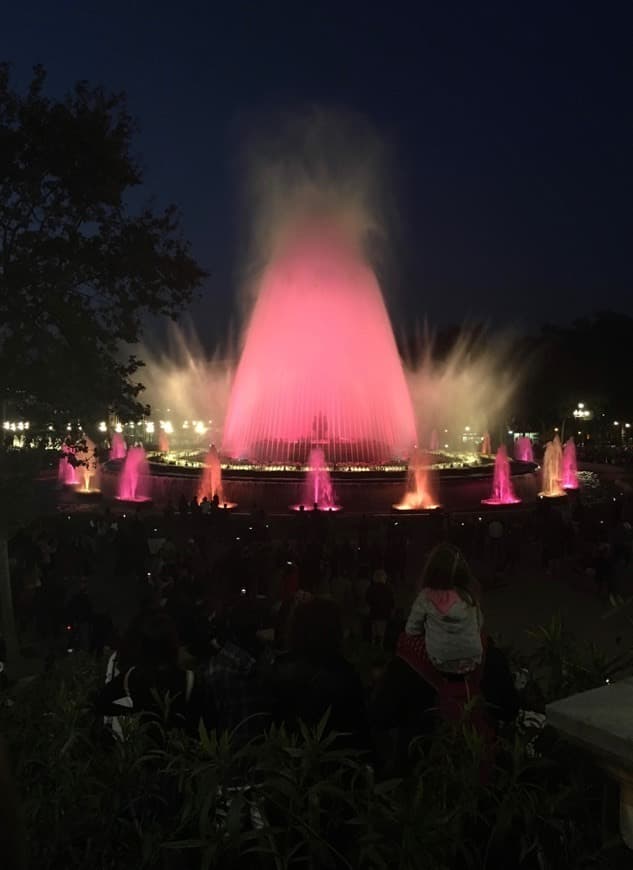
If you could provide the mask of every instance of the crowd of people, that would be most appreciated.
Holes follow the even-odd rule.
[[[71,651],[84,650],[103,662],[104,685],[93,705],[106,733],[121,737],[127,715],[136,711],[197,734],[201,720],[207,728],[231,731],[238,742],[262,733],[272,723],[317,724],[327,712],[330,727],[391,770],[403,766],[410,737],[431,730],[439,720],[462,715],[466,698],[480,697],[474,724],[488,736],[517,713],[518,699],[507,661],[487,632],[480,585],[470,565],[478,564],[484,584],[521,561],[522,547],[539,542],[544,571],[555,570],[560,560],[574,557],[605,594],[624,595],[633,558],[631,529],[620,501],[599,512],[585,510],[579,501],[562,509],[549,505],[514,519],[466,514],[427,525],[390,518],[341,518],[324,513],[269,519],[261,509],[240,517],[221,510],[204,511],[185,501],[161,517],[151,514],[72,514],[25,529],[10,542],[14,599],[23,646],[32,643],[49,665]],[[374,649],[373,668],[359,668],[354,653],[361,648]]]

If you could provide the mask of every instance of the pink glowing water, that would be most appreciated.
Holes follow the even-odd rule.
[[[312,448],[308,462],[309,467],[304,486],[301,504],[293,506],[294,509],[333,511],[341,510],[336,501],[330,474],[322,448]]]
[[[211,445],[206,457],[198,488],[198,499],[202,500],[205,496],[210,502],[217,496],[219,503],[223,505],[223,495],[222,476],[220,458],[217,449],[215,445]]]
[[[144,502],[150,500],[151,484],[148,464],[144,448],[140,446],[134,446],[129,448],[119,476],[118,494],[117,498],[124,501],[135,502]]]
[[[430,436],[429,447],[430,451],[438,451],[440,446],[439,441],[439,437],[436,429],[433,429]]]
[[[66,444],[62,444],[62,455],[59,460],[58,467],[58,484],[70,486],[79,484],[80,480],[78,475],[76,466],[73,464],[74,458],[75,450]]]
[[[562,485],[564,490],[577,490],[579,487],[575,441],[571,436],[565,443],[563,450],[563,468]]]
[[[492,492],[490,498],[482,500],[482,503],[488,505],[507,505],[519,503],[521,501],[515,494],[511,479],[509,458],[505,444],[501,444],[498,449],[495,460]]]
[[[158,452],[165,453],[169,452],[169,440],[166,432],[162,429],[160,429],[158,437]]]
[[[118,432],[113,432],[111,440],[111,445],[109,457],[112,460],[124,459],[126,455],[127,447],[125,440],[122,434]]]
[[[543,461],[542,476],[542,490],[540,495],[546,497],[559,497],[565,495],[564,489],[562,487],[563,462],[561,442],[557,434],[553,440],[546,445]]]
[[[430,467],[431,459],[416,447],[411,456],[409,463],[407,486],[402,502],[393,506],[398,510],[431,510],[439,507],[439,500],[437,496],[437,482],[433,475]]]
[[[225,423],[222,452],[228,456],[278,462],[305,462],[312,446],[321,446],[327,461],[376,462],[407,455],[416,439],[413,408],[383,297],[375,275],[365,261],[357,245],[329,226],[312,223],[281,243],[263,274],[232,389]]]
[[[490,433],[486,432],[483,437],[480,447],[480,453],[483,455],[490,455],[492,451]]]
[[[533,462],[534,460],[532,440],[528,437],[519,437],[515,439],[514,450],[515,459],[522,461]]]

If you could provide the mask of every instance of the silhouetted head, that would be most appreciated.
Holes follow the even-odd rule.
[[[144,614],[138,626],[139,638],[138,651],[139,665],[151,668],[162,667],[174,667],[178,665],[179,643],[176,627],[168,614],[160,610],[155,610]]]
[[[464,600],[474,603],[476,596],[476,584],[469,566],[460,550],[452,544],[444,542],[437,545],[428,556],[422,576],[422,587],[439,590],[456,590]]]
[[[294,611],[291,622],[289,636],[289,650],[297,655],[312,659],[326,658],[341,653],[343,641],[343,634],[339,611],[337,605],[332,601],[324,599],[313,599],[297,606]]]
[[[257,633],[262,626],[262,620],[259,611],[248,601],[240,601],[227,613],[226,626],[226,639],[234,643],[241,648],[253,654],[257,652],[259,648]]]

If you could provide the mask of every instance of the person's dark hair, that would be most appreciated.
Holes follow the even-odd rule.
[[[164,667],[178,667],[179,641],[176,627],[168,614],[160,610],[148,612],[141,620],[139,627],[138,664],[142,667],[153,669]]]
[[[226,617],[226,639],[247,651],[252,653],[256,651],[258,647],[257,633],[262,626],[261,615],[249,601],[239,601],[229,611]]]
[[[332,601],[324,599],[314,599],[296,606],[291,619],[289,635],[289,648],[292,653],[312,659],[324,658],[342,652],[343,634],[338,606]]]
[[[463,600],[470,604],[477,604],[478,594],[478,585],[465,558],[459,549],[453,545],[445,542],[437,545],[429,554],[422,575],[422,588],[426,588],[438,590],[455,590]]]

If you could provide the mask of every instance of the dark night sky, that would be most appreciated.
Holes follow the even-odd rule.
[[[432,323],[453,322],[469,316],[492,318],[496,323],[569,319],[602,306],[633,313],[633,168],[633,7],[630,3],[402,2],[363,4],[352,2],[186,2],[37,3],[26,0],[3,9],[0,58],[13,61],[17,80],[24,83],[34,62],[48,67],[50,92],[61,95],[79,77],[128,93],[130,108],[142,126],[138,144],[146,171],[146,188],[161,202],[175,201],[184,211],[185,230],[200,261],[212,272],[195,318],[208,337],[222,329],[232,310],[235,261],[235,133],[243,119],[263,109],[300,109],[311,103],[348,107],[367,116],[388,141],[398,160],[394,183],[399,212],[397,254],[390,279],[397,288],[396,320],[428,317]]]

